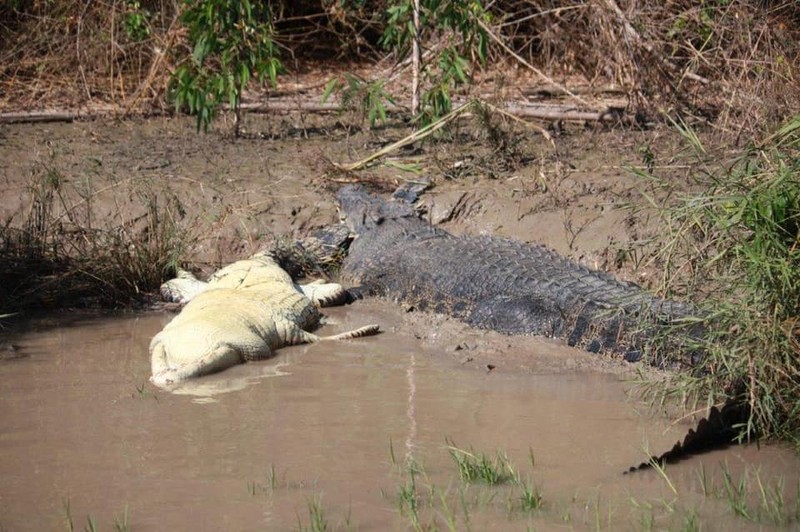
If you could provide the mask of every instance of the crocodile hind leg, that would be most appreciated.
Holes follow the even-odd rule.
[[[198,279],[190,272],[185,270],[178,269],[176,278],[167,281],[161,285],[160,289],[161,295],[164,300],[185,305],[196,296],[207,289],[208,284]]]
[[[466,322],[471,325],[508,334],[533,333],[553,337],[559,336],[563,331],[565,324],[564,313],[557,303],[551,299],[529,295],[517,296],[497,295],[478,302],[465,318]]]
[[[306,343],[314,343],[322,341],[351,339],[374,335],[380,333],[380,327],[375,324],[360,327],[356,329],[333,335],[327,336],[320,336],[301,329],[291,322],[288,322],[284,325],[286,334],[283,336],[284,345],[294,345]],[[255,360],[255,358],[248,358],[248,360]]]
[[[316,306],[321,307],[332,306],[344,304],[347,298],[347,292],[340,284],[334,283],[327,283],[322,280],[317,280],[303,285],[295,284],[295,288],[302,293],[313,302]]]

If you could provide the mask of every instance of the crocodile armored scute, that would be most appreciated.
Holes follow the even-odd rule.
[[[392,298],[420,310],[429,310],[449,314],[474,326],[511,334],[525,334],[563,337],[571,344],[595,351],[638,353],[638,346],[649,325],[642,326],[640,318],[647,315],[650,326],[690,316],[690,306],[657,298],[636,285],[618,280],[609,274],[581,266],[544,247],[508,239],[485,236],[455,236],[422,220],[410,205],[380,199],[371,195],[361,186],[348,185],[338,191],[337,198],[345,221],[356,235],[342,266],[343,279],[360,287],[360,291]]]
[[[341,301],[345,291],[339,284],[318,282],[303,286],[295,285],[291,278],[270,256],[261,254],[232,264],[216,273],[198,293],[194,293],[182,311],[153,338],[150,345],[152,383],[162,386],[219,371],[243,362],[265,359],[273,355],[275,350],[288,345],[353,338],[375,334],[379,331],[378,325],[370,325],[332,336],[321,337],[308,332],[319,326],[322,315],[319,310],[320,305]],[[191,283],[192,290],[196,290],[198,285]]]

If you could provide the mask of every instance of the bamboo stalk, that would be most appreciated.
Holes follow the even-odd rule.
[[[419,18],[420,6],[419,0],[414,0],[413,15],[413,20],[414,32],[412,46],[412,95],[411,108],[412,116],[418,116],[420,104],[419,99],[419,78],[421,65],[420,64],[420,22]]]

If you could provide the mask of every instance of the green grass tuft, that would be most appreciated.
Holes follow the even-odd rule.
[[[680,131],[692,146],[698,160],[692,177],[702,191],[682,195],[670,182],[658,181],[661,197],[671,198],[671,203],[658,211],[668,237],[652,259],[662,270],[661,293],[693,294],[700,321],[673,326],[652,348],[684,365],[686,355],[675,350],[676,337],[683,335],[683,345],[693,351],[692,367],[655,390],[655,396],[681,398],[693,409],[698,403],[719,404],[729,399],[749,407],[749,420],[740,427],[742,437],[757,435],[795,440],[800,439],[800,114],[760,145],[752,145],[726,167],[710,161],[698,137],[683,124]]]
[[[515,481],[517,477],[512,465],[504,452],[498,451],[494,457],[483,454],[475,454],[473,450],[468,451],[457,447],[452,441],[447,440],[447,449],[457,466],[461,480],[468,483],[481,482],[490,485],[497,485]]]
[[[543,502],[543,498],[541,492],[538,487],[528,482],[520,481],[519,483],[519,487],[521,491],[519,499],[520,507],[521,510],[529,512],[541,509]]]

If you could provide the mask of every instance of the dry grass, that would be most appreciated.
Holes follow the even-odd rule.
[[[0,231],[0,299],[3,303],[2,312],[8,312],[36,308],[79,306],[121,306],[143,301],[175,269],[182,254],[192,243],[192,237],[182,227],[179,220],[181,208],[176,198],[163,199],[163,194],[144,184],[138,184],[114,197],[112,206],[117,214],[108,221],[100,224],[95,220],[102,218],[96,199],[103,191],[94,190],[89,182],[79,183],[67,180],[54,168],[40,166],[33,176],[28,188],[29,210],[16,225],[11,218]],[[119,202],[131,193],[136,206],[123,208]]]

